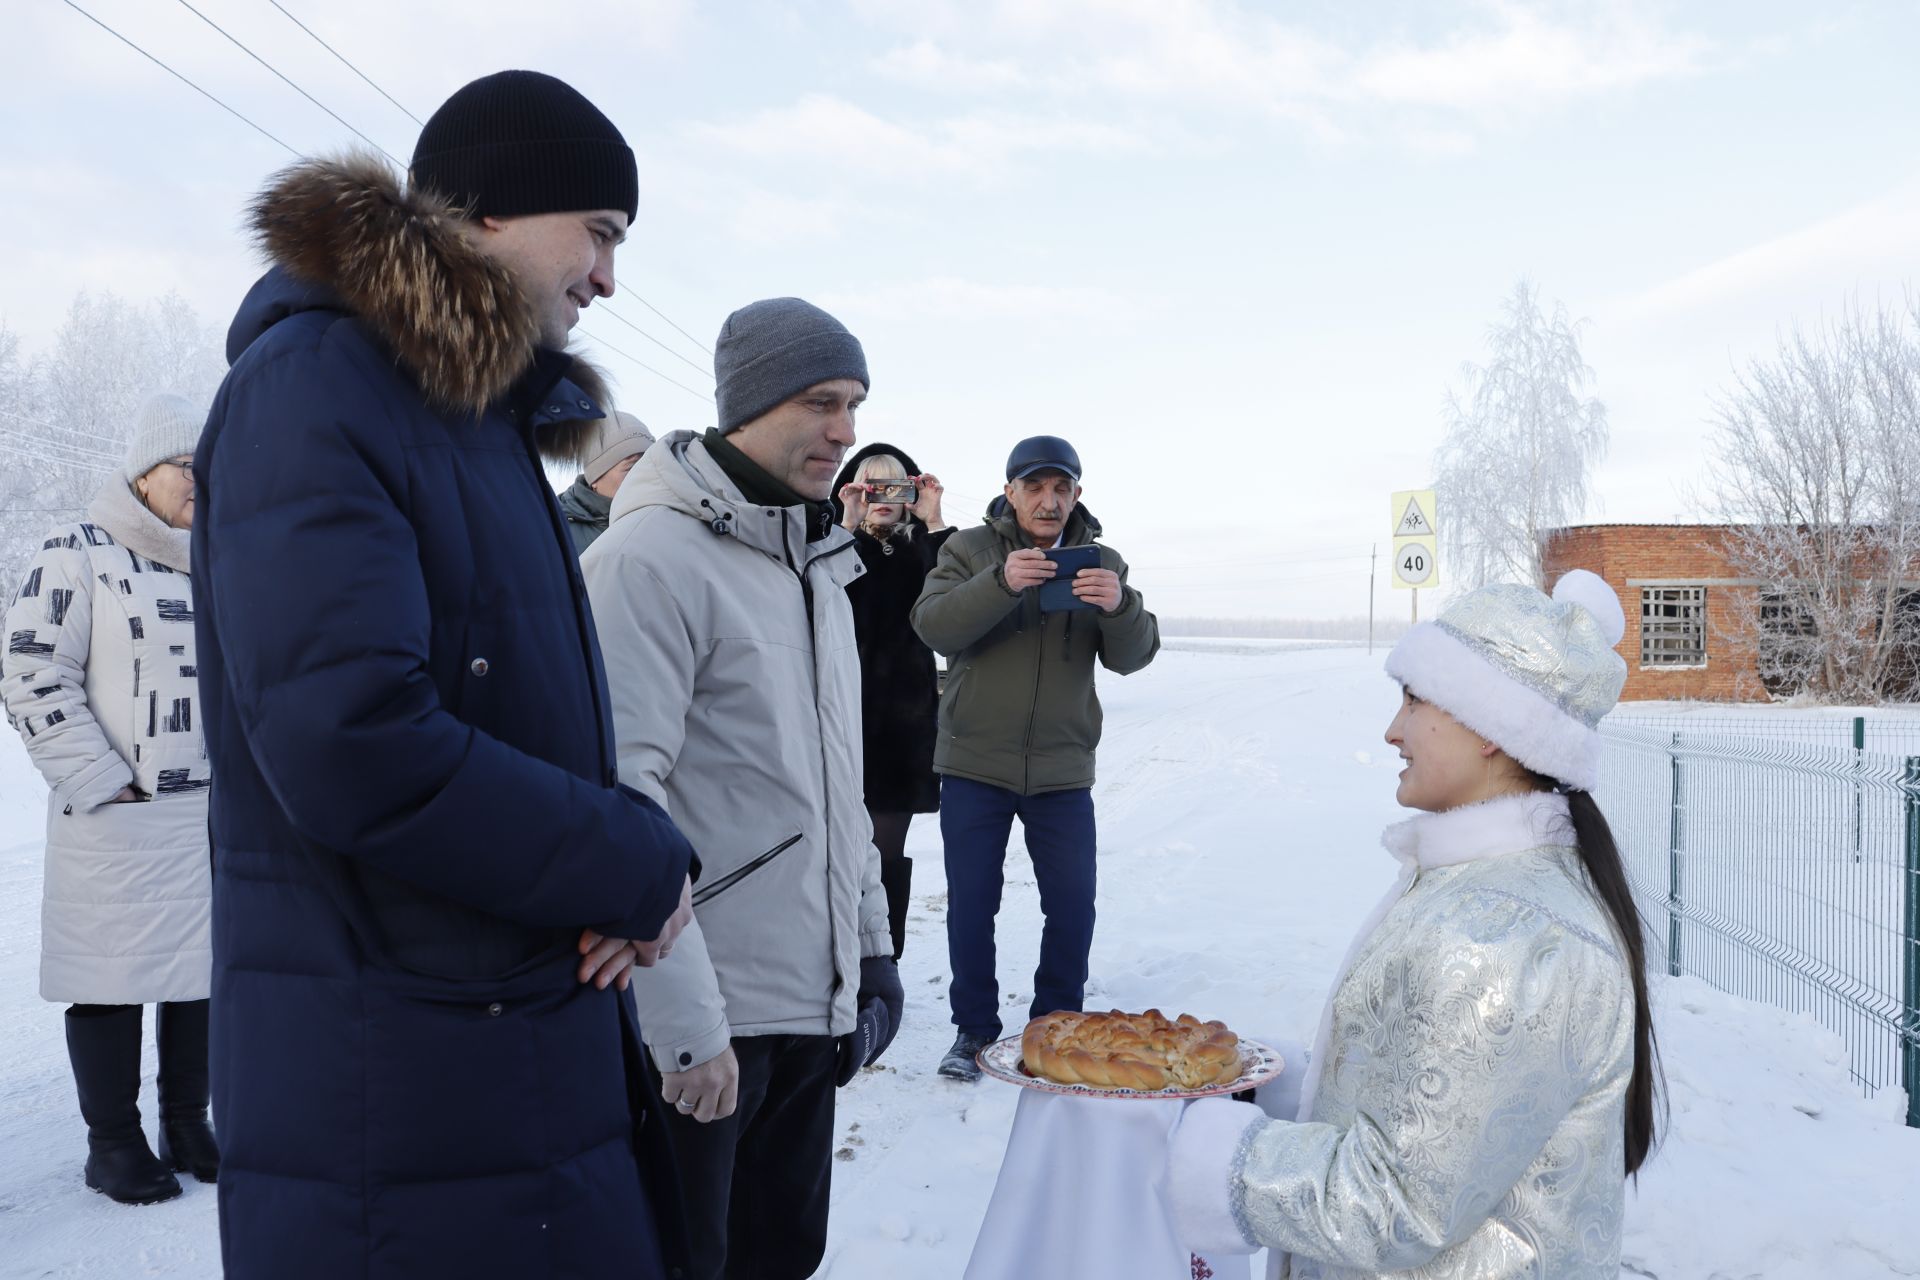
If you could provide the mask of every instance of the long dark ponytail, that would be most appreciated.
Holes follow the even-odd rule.
[[[1608,822],[1590,792],[1571,790],[1566,793],[1580,856],[1597,897],[1607,910],[1626,949],[1634,997],[1634,1063],[1626,1097],[1625,1120],[1625,1173],[1634,1176],[1657,1144],[1656,1112],[1664,1106],[1664,1089],[1649,1000],[1643,926],[1633,899],[1621,856]],[[1532,782],[1543,791],[1559,789],[1553,779],[1535,774]]]

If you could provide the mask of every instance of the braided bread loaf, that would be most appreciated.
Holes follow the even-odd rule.
[[[1221,1021],[1203,1022],[1185,1013],[1170,1021],[1157,1009],[1142,1014],[1059,1012],[1031,1020],[1022,1037],[1022,1060],[1030,1074],[1060,1083],[1150,1091],[1173,1087],[1193,1090],[1231,1079],[1240,1071],[1238,1039]]]

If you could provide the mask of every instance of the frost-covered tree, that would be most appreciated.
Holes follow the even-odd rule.
[[[1604,405],[1585,391],[1594,378],[1579,349],[1581,322],[1570,321],[1563,305],[1555,302],[1550,313],[1542,310],[1535,285],[1522,278],[1504,304],[1502,316],[1488,331],[1489,360],[1463,366],[1464,388],[1449,392],[1445,410],[1447,432],[1437,456],[1437,499],[1442,509],[1440,524],[1450,579],[1467,589],[1502,580],[1542,585],[1541,540],[1544,531],[1576,519],[1586,504],[1591,467],[1606,455],[1608,431]]]
[[[0,584],[0,598],[9,598],[29,555],[52,525],[78,518],[102,482],[117,469],[139,405],[148,395],[168,391],[208,404],[225,370],[219,338],[176,293],[147,304],[130,303],[111,294],[81,294],[75,299],[47,351],[31,360],[21,350],[17,335],[0,328],[0,459]]]
[[[1715,494],[1722,515],[1735,526],[1730,544],[1737,574],[1760,583],[1735,626],[1757,639],[1759,670],[1773,692],[1864,704],[1920,696],[1920,430],[1920,304],[1903,306],[1849,311],[1836,321],[1788,334],[1771,357],[1753,362],[1716,403],[1717,455]]]

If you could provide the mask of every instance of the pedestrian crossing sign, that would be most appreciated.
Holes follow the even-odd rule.
[[[1392,537],[1431,536],[1436,533],[1434,490],[1399,491],[1392,495],[1392,510],[1394,521]]]

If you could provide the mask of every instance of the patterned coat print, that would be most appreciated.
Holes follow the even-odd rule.
[[[1299,1122],[1264,1119],[1245,1103],[1196,1103],[1176,1133],[1172,1177],[1177,1220],[1194,1247],[1269,1246],[1278,1254],[1271,1274],[1306,1280],[1352,1280],[1390,1275],[1418,1280],[1613,1280],[1618,1274],[1624,1198],[1624,1100],[1635,1062],[1632,978],[1609,917],[1585,878],[1563,796],[1543,795],[1498,800],[1417,819],[1388,830],[1387,842],[1406,870],[1355,944],[1324,1017],[1301,1093]]]
[[[657,937],[693,867],[689,845],[653,802],[617,782],[605,674],[576,557],[538,454],[563,451],[569,424],[603,415],[584,365],[534,345],[533,310],[505,269],[472,248],[446,205],[402,191],[380,163],[306,162],[282,174],[256,205],[255,224],[277,264],[250,292],[229,330],[230,368],[194,459],[199,498],[194,554],[203,714],[214,768],[213,1105],[224,1157],[218,1184],[223,1271],[230,1280],[506,1276],[534,1280],[601,1274],[659,1278],[680,1220],[631,998],[576,981],[581,928],[631,940]]]
[[[93,501],[84,521],[52,530],[28,570],[6,617],[0,684],[8,716],[50,787],[42,914],[41,996],[55,1002],[134,1004],[204,999],[208,994],[210,876],[206,822],[210,772],[197,721],[193,583],[188,575],[188,533],[168,527],[144,508],[116,472]],[[110,803],[128,785],[144,797],[138,802]]]

